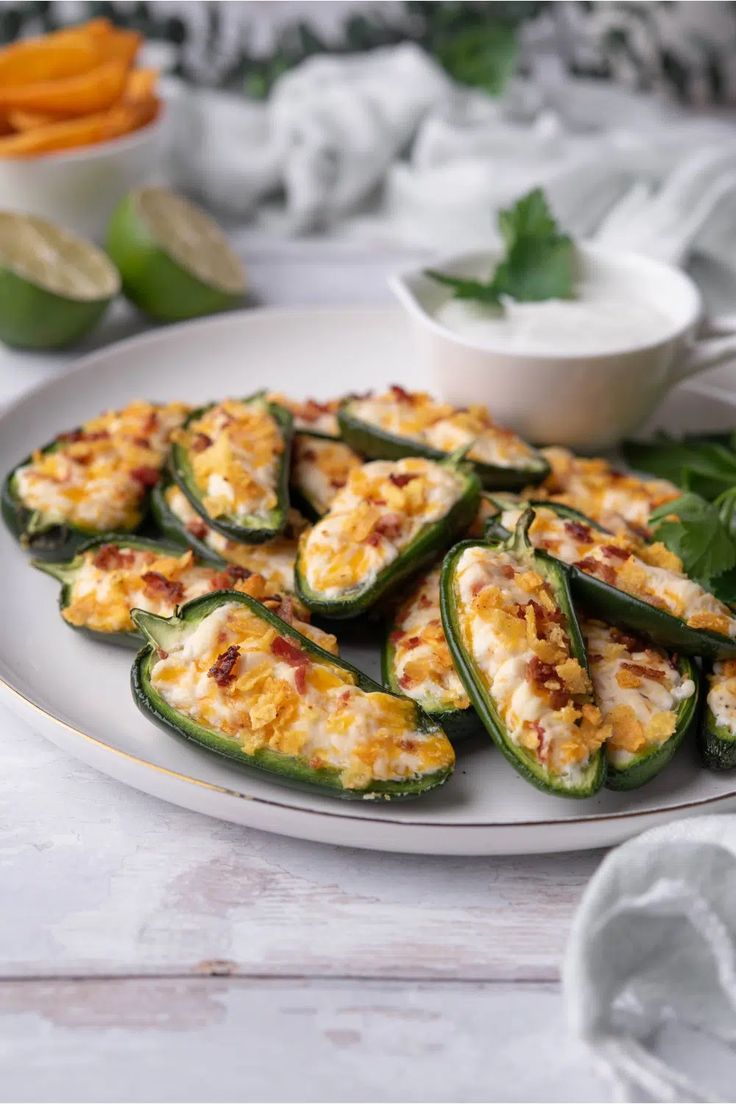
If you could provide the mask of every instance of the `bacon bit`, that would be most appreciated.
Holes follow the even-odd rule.
[[[513,565],[509,564],[499,564],[499,570],[503,577],[510,580],[514,578],[516,573]]]
[[[310,461],[317,461],[317,455],[316,451],[312,448],[305,448],[300,450],[299,451],[299,459]]]
[[[371,498],[371,504],[378,506],[384,506],[387,504],[385,499],[381,498]]]
[[[235,674],[234,669],[238,661],[240,654],[240,648],[236,643],[228,647],[225,652],[220,654],[211,668],[207,672],[209,677],[213,678],[216,683],[220,688],[224,688],[230,684],[235,678]]]
[[[413,473],[393,473],[389,475],[389,481],[397,487],[402,488],[410,482],[418,477],[418,475]]]
[[[140,436],[137,436],[132,439],[134,444],[142,448],[148,448],[150,443],[148,438]]]
[[[306,666],[302,664],[295,668],[294,679],[295,688],[298,694],[304,695],[306,688]]]
[[[309,764],[310,768],[314,770],[319,770],[324,766],[323,761],[319,757],[315,756],[309,760]]]
[[[213,591],[231,589],[233,579],[225,569],[212,575],[210,579],[210,590]]]
[[[422,594],[420,597],[418,604],[420,608],[424,609],[428,608],[432,605],[432,601],[428,595]]]
[[[309,658],[305,652],[298,646],[281,636],[277,636],[273,641],[271,645],[271,651],[278,658],[282,659],[291,666],[296,667],[309,663]]]
[[[666,672],[660,669],[629,662],[622,662],[620,665],[623,670],[626,670],[640,677],[654,680],[660,682],[664,682],[666,677]]]
[[[559,609],[548,610],[534,599],[530,599],[525,606],[520,607],[522,611],[520,616],[525,616],[525,610],[526,606],[531,606],[534,612],[536,621],[539,627],[543,627],[546,623],[550,623],[562,624],[564,620],[562,613]]]
[[[555,669],[552,665],[541,660],[536,655],[531,658],[527,665],[526,674],[527,681],[542,686],[549,680],[556,680],[556,673]]]
[[[403,638],[404,634],[403,630],[398,629],[392,631],[389,636],[389,643],[396,644]]]
[[[330,486],[336,490],[342,489],[346,484],[346,480],[343,478],[332,478],[330,481]]]
[[[604,581],[611,585],[615,585],[616,575],[614,568],[609,564],[603,563],[591,557],[587,557],[577,562],[573,565],[586,573],[596,575],[600,575]]]
[[[141,466],[131,470],[131,477],[139,483],[144,488],[149,488],[154,486],[160,481],[160,474],[159,470],[151,466]]]
[[[629,530],[642,541],[647,542],[652,538],[652,532],[648,527],[635,523],[632,521],[627,521],[626,524]]]
[[[412,394],[399,385],[391,385],[390,390],[396,400],[403,402],[413,403],[413,398]]]
[[[156,410],[152,410],[147,417],[143,427],[145,433],[150,436],[159,426],[159,415]]]
[[[212,445],[212,439],[206,434],[198,431],[193,438],[190,445],[191,450],[197,453],[204,451]]]
[[[568,533],[576,540],[581,541],[590,542],[591,538],[591,531],[590,527],[578,521],[572,520],[566,520],[564,523],[564,530]]]
[[[411,650],[419,646],[422,642],[420,637],[416,636],[411,636],[406,642],[406,648]]]
[[[486,584],[483,580],[478,580],[472,584],[471,589],[471,596],[475,597],[485,588]]]
[[[168,656],[170,654],[161,648],[157,648],[157,655],[160,660],[165,660]]]
[[[403,674],[398,681],[401,688],[406,690],[411,689],[414,684],[414,680],[408,674]]]
[[[184,586],[182,582],[168,579],[159,572],[151,571],[141,574],[141,580],[144,584],[144,588],[147,594],[152,597],[165,597],[174,602],[181,602],[184,596]]]
[[[303,403],[299,411],[299,415],[304,421],[311,422],[317,421],[321,415],[331,412],[329,403],[321,403],[316,400],[309,398]]]
[[[103,544],[96,553],[93,559],[94,566],[104,571],[121,569],[129,566],[134,562],[135,556],[134,552],[127,550],[122,550],[117,546],[110,544]]]
[[[287,595],[285,596],[279,596],[280,602],[277,612],[280,617],[289,624],[292,624],[295,618],[294,615],[293,600],[291,596]]]
[[[536,721],[525,722],[537,733],[539,741],[536,751],[538,759],[542,761],[547,758],[548,746],[548,739],[546,731],[540,723]]]
[[[92,432],[86,432],[81,428],[76,430],[60,434],[56,440],[63,443],[92,442],[109,438],[109,432],[105,430],[101,430]]]
[[[187,523],[186,529],[195,539],[203,540],[208,536],[208,527],[202,519],[195,519]]]
[[[628,559],[630,555],[630,552],[615,545],[605,545],[602,550],[606,554],[610,556],[624,560]]]
[[[350,703],[351,693],[349,689],[344,689],[339,696],[339,700],[342,704],[346,704]]]
[[[629,632],[614,627],[610,629],[610,634],[613,641],[621,645],[628,651],[632,653],[642,652],[647,650],[647,644],[640,638]]]
[[[399,741],[399,747],[403,750],[410,752],[412,752],[416,750],[417,745],[415,740],[408,738],[404,738]]]
[[[243,566],[235,564],[230,564],[226,569],[227,573],[235,580],[244,580],[250,578],[253,573],[252,571]]]

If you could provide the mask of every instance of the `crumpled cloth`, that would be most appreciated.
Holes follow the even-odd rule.
[[[357,54],[312,57],[278,79],[267,102],[257,103],[236,95],[178,87],[172,97],[175,137],[175,181],[187,185],[223,213],[284,236],[321,231],[378,247],[394,246],[451,252],[495,244],[497,211],[534,186],[544,186],[557,216],[575,237],[593,237],[608,215],[638,184],[652,193],[653,219],[647,219],[647,204],[639,205],[637,222],[646,237],[652,224],[660,225],[656,193],[675,171],[694,165],[690,189],[672,192],[685,218],[719,172],[726,181],[728,150],[736,150],[736,125],[726,117],[698,114],[606,82],[571,78],[558,69],[541,69],[528,79],[513,79],[500,99],[452,82],[434,60],[412,43]],[[692,235],[699,252],[731,267],[736,253],[736,187]],[[636,234],[628,234],[625,247],[637,247]],[[678,226],[678,209],[664,220]]]
[[[606,857],[586,889],[571,930],[563,970],[563,984],[569,1023],[613,1085],[617,1100],[704,1101],[723,1099],[708,1086],[715,1079],[731,1088],[723,1098],[733,1102],[736,1088],[736,815],[713,815],[674,822],[647,832],[617,848]],[[693,1055],[706,1044],[716,1058],[694,1063]],[[658,1053],[664,1032],[676,1039]]]

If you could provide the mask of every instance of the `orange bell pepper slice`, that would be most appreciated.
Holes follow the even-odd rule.
[[[121,60],[111,60],[98,65],[89,71],[62,79],[0,87],[0,111],[18,110],[51,115],[58,118],[71,117],[101,112],[112,105],[122,94],[126,83],[127,69]]]
[[[137,103],[118,103],[106,111],[79,118],[58,121],[4,137],[0,137],[0,157],[24,158],[91,145],[122,136],[144,126],[155,118],[158,108],[158,100]]]

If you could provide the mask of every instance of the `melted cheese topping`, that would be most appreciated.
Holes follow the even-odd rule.
[[[444,517],[461,496],[465,485],[463,477],[459,472],[432,461],[419,458],[407,458],[396,462],[375,461],[352,470],[345,487],[336,494],[329,511],[301,540],[301,558],[306,581],[312,591],[328,597],[336,596],[359,587],[367,589],[417,536],[423,528]]]
[[[307,625],[300,618],[310,616],[290,600],[274,596],[263,576],[255,573],[243,577],[243,571],[234,565],[223,569],[197,564],[190,550],[179,556],[107,544],[80,554],[81,562],[69,586],[68,604],[62,610],[62,616],[71,625],[108,633],[135,632],[135,627],[130,616],[131,609],[137,608],[165,617],[171,616],[178,605],[215,590],[232,589],[248,594],[272,608],[331,652],[337,653],[337,643],[334,636]]]
[[[414,440],[447,453],[475,442],[468,454],[469,459],[505,467],[525,466],[536,459],[533,449],[514,433],[495,424],[486,408],[477,404],[460,410],[436,401],[424,392],[409,393],[394,386],[390,391],[382,395],[353,400],[350,407],[352,413],[361,420],[397,436]]]
[[[229,399],[214,405],[177,434],[175,439],[186,449],[194,480],[206,513],[212,517],[244,519],[254,516],[265,516],[278,505],[277,487],[281,457],[286,446],[280,427],[269,411],[264,399],[259,398],[246,402]]]
[[[510,741],[522,749],[552,775],[575,782],[611,731],[602,721],[600,710],[592,704],[590,677],[572,653],[564,619],[559,610],[551,586],[540,574],[502,549],[479,546],[466,549],[458,559],[455,584],[462,638],[492,699]]]
[[[443,732],[421,733],[415,726],[415,704],[381,692],[367,693],[356,686],[352,673],[308,655],[292,637],[280,637],[278,631],[243,607],[232,603],[218,608],[187,635],[166,656],[153,662],[151,677],[154,688],[173,708],[236,742],[248,755],[265,748],[306,761],[312,769],[332,768],[338,771],[344,788],[361,789],[376,781],[412,780],[450,767],[454,761],[453,749]],[[227,651],[237,649],[234,665],[224,680],[212,675]]]
[[[181,403],[157,405],[138,400],[117,411],[109,411],[83,424],[80,429],[57,437],[58,447],[48,452],[35,451],[30,463],[19,469],[14,480],[14,490],[27,509],[40,512],[50,525],[70,524],[92,531],[133,529],[141,522],[144,498],[149,487],[156,482],[167,451],[170,437],[186,416],[187,407]]]
[[[715,662],[712,673],[708,675],[709,690],[707,698],[707,705],[713,715],[717,726],[725,728],[732,736],[736,737],[736,660],[728,660]]]
[[[696,688],[692,679],[683,677],[673,659],[664,650],[639,640],[631,634],[593,620],[582,623],[596,699],[605,723],[611,725],[611,734],[606,743],[607,757],[613,766],[620,769],[664,743],[674,734],[677,722],[677,711],[681,702],[693,696]]]
[[[390,638],[393,649],[393,664],[397,681],[403,692],[429,709],[463,710],[469,708],[470,702],[454,666],[442,625],[440,610],[440,578],[441,568],[437,567],[422,579],[399,609]]]
[[[294,429],[302,431],[323,434],[321,435],[338,438],[340,433],[337,417],[337,411],[340,404],[339,400],[328,400],[323,402],[312,399],[298,401],[276,392],[271,392],[267,397],[269,402],[275,403],[290,411],[294,420]]]
[[[633,475],[617,471],[603,458],[580,458],[562,447],[551,447],[541,451],[551,467],[551,474],[538,486],[527,488],[524,496],[535,499],[548,498],[575,508],[616,533],[633,531],[637,535],[646,535],[650,515],[659,506],[678,497],[682,492],[669,481],[657,479],[645,480]]]
[[[337,492],[346,485],[351,470],[361,466],[363,462],[360,456],[345,443],[298,434],[294,440],[291,479],[292,484],[302,495],[318,514],[323,515],[328,511]]]
[[[599,532],[579,521],[560,517],[543,507],[537,509],[529,534],[535,547],[546,549],[553,556],[647,603],[684,620],[690,627],[707,630],[731,637],[736,636],[736,621],[727,606],[683,573],[681,560],[661,543],[648,544],[624,535],[614,536]],[[501,522],[506,529],[513,530],[522,510],[515,507],[502,511]]]
[[[294,571],[297,549],[297,538],[282,536],[264,543],[251,545],[231,540],[209,526],[194,509],[184,493],[176,484],[171,484],[164,492],[166,503],[172,513],[196,539],[200,540],[225,560],[263,575],[271,592],[282,592],[293,593],[295,589]]]

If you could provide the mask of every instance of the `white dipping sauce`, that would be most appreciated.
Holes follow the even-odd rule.
[[[436,320],[453,332],[495,351],[540,354],[593,354],[611,352],[652,344],[671,335],[676,323],[660,308],[634,296],[636,288],[627,288],[621,278],[608,272],[592,274],[577,283],[574,299],[519,303],[511,300],[504,300],[502,309],[471,301],[448,298],[434,313]]]

